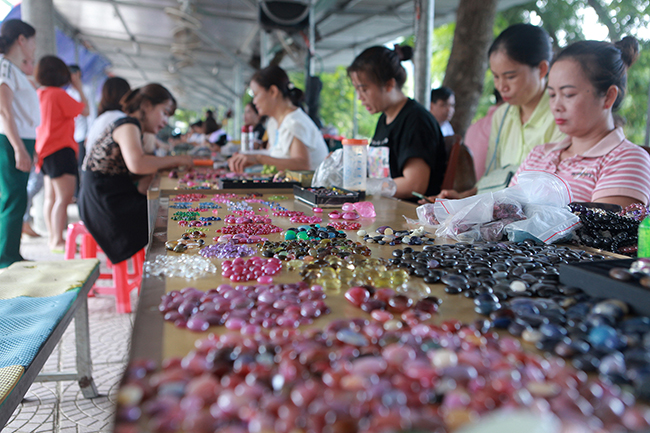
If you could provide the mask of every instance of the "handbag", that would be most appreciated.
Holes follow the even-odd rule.
[[[478,190],[478,194],[498,191],[507,188],[518,167],[516,164],[510,164],[503,167],[491,170],[493,165],[496,165],[496,158],[502,130],[507,113],[511,106],[509,104],[501,121],[496,139],[494,153],[486,170],[486,174],[480,179],[477,185]]]

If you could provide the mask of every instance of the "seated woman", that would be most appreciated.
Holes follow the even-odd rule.
[[[381,113],[371,145],[388,147],[390,174],[397,185],[396,198],[413,199],[412,192],[429,195],[439,194],[446,167],[446,155],[443,137],[437,122],[429,111],[418,103],[404,95],[402,88],[406,80],[406,72],[400,61],[411,59],[412,48],[396,46],[394,51],[382,46],[374,46],[363,51],[348,68],[348,73],[362,103],[371,114]]]
[[[551,109],[559,129],[568,136],[564,141],[536,146],[518,169],[517,175],[525,170],[533,170],[554,173],[566,180],[571,187],[575,201],[597,202],[616,204],[624,207],[634,203],[648,204],[650,193],[650,157],[646,151],[628,141],[621,127],[616,127],[612,112],[619,107],[625,94],[627,70],[637,58],[639,47],[636,39],[629,36],[614,44],[595,41],[583,41],[575,43],[562,50],[555,58],[550,71],[548,89]],[[517,184],[516,175],[511,184]]]
[[[557,128],[550,110],[546,90],[546,79],[552,55],[552,49],[549,35],[543,28],[528,24],[515,24],[503,31],[494,41],[488,51],[489,65],[493,75],[495,89],[499,91],[505,103],[496,110],[493,116],[486,161],[485,176],[497,170],[503,177],[497,180],[495,189],[507,187],[508,176],[515,172],[518,166],[535,146],[550,142],[558,141],[565,137]],[[437,196],[428,199],[443,198],[456,199],[470,196],[480,192],[478,185],[467,191],[444,190]]]
[[[254,95],[253,101],[260,115],[269,115],[269,130],[275,130],[275,137],[269,150],[269,155],[253,154],[237,154],[229,160],[229,166],[232,171],[240,173],[247,167],[256,164],[273,165],[279,170],[315,170],[328,155],[328,149],[320,131],[316,125],[300,107],[303,96],[303,92],[293,86],[284,70],[277,66],[270,66],[254,73],[250,83],[250,88]]]
[[[149,84],[144,87],[132,90],[123,97],[122,108],[127,115],[110,124],[92,146],[83,164],[81,189],[79,197],[79,212],[85,226],[112,263],[118,263],[131,257],[148,243],[147,199],[143,192],[138,190],[138,183],[145,183],[149,176],[161,169],[193,164],[190,156],[175,156],[159,157],[147,155],[143,152],[142,136],[143,132],[155,134],[167,124],[168,117],[174,113],[176,106],[174,98],[166,88],[158,84]]]

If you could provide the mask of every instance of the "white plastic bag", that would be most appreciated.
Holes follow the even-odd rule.
[[[335,186],[340,187],[343,185],[343,149],[337,149],[328,156],[319,166],[316,170],[312,179],[312,187],[331,187]]]
[[[522,205],[526,219],[509,223],[504,227],[510,241],[518,241],[533,238],[549,244],[567,238],[579,225],[579,218],[571,213],[567,206],[572,200],[572,193],[570,187],[564,180],[553,174],[536,171],[524,172],[519,175],[517,185],[494,193],[485,193],[459,200],[440,200],[433,204],[427,204],[417,208],[417,213],[421,222],[430,224],[436,221],[441,224],[435,235],[463,241],[482,239],[480,232],[481,226],[494,220],[494,204],[502,202],[515,202]]]

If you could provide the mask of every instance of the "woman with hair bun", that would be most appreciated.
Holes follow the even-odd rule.
[[[648,205],[650,197],[650,157],[646,151],[626,139],[622,128],[616,127],[613,115],[624,99],[627,77],[627,70],[637,58],[639,47],[636,39],[629,36],[614,44],[596,41],[583,41],[572,44],[557,54],[551,66],[548,87],[551,111],[558,127],[567,137],[563,141],[536,146],[521,165],[512,183],[516,184],[518,174],[524,171],[533,170],[554,173],[566,180],[571,187],[575,201],[598,202],[616,204],[624,207],[634,203]]]
[[[0,31],[0,107],[0,269],[5,268],[15,262],[23,260],[20,254],[20,241],[24,215],[27,204],[27,193],[26,188],[35,147],[36,129],[40,122],[39,100],[36,91],[21,68],[30,69],[34,62],[35,44],[35,29],[25,22],[18,20],[5,20]]]
[[[293,86],[284,70],[277,66],[270,66],[256,72],[251,79],[250,88],[254,95],[253,101],[260,115],[270,116],[268,128],[274,136],[269,138],[270,144],[269,155],[255,154],[237,154],[229,160],[229,168],[235,172],[243,172],[245,167],[257,164],[271,165],[280,170],[315,170],[328,155],[328,148],[318,127],[300,107],[303,97],[303,92]]]
[[[91,148],[83,164],[79,208],[80,215],[87,229],[112,263],[118,263],[131,257],[148,243],[148,228],[146,187],[153,174],[159,170],[183,165],[192,166],[192,158],[188,156],[174,156],[158,157],[144,154],[142,133],[156,134],[164,127],[176,108],[176,101],[169,91],[159,84],[149,84],[128,92],[122,99],[122,111],[127,115],[109,124]]]
[[[402,88],[406,80],[406,72],[400,63],[412,57],[412,48],[396,46],[394,51],[382,46],[374,46],[363,51],[347,69],[348,73],[362,103],[371,114],[381,113],[371,145],[388,147],[389,151],[390,174],[397,185],[396,198],[412,199],[412,192],[429,195],[439,194],[446,167],[446,155],[443,137],[438,124],[430,112],[418,103],[404,95]]]

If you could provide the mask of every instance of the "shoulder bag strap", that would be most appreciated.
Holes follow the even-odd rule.
[[[496,164],[496,158],[502,130],[506,117],[508,112],[512,105],[508,105],[508,106],[501,121],[495,143],[495,147],[493,155],[489,165],[488,166],[485,173],[489,173],[491,169],[493,164]]]

